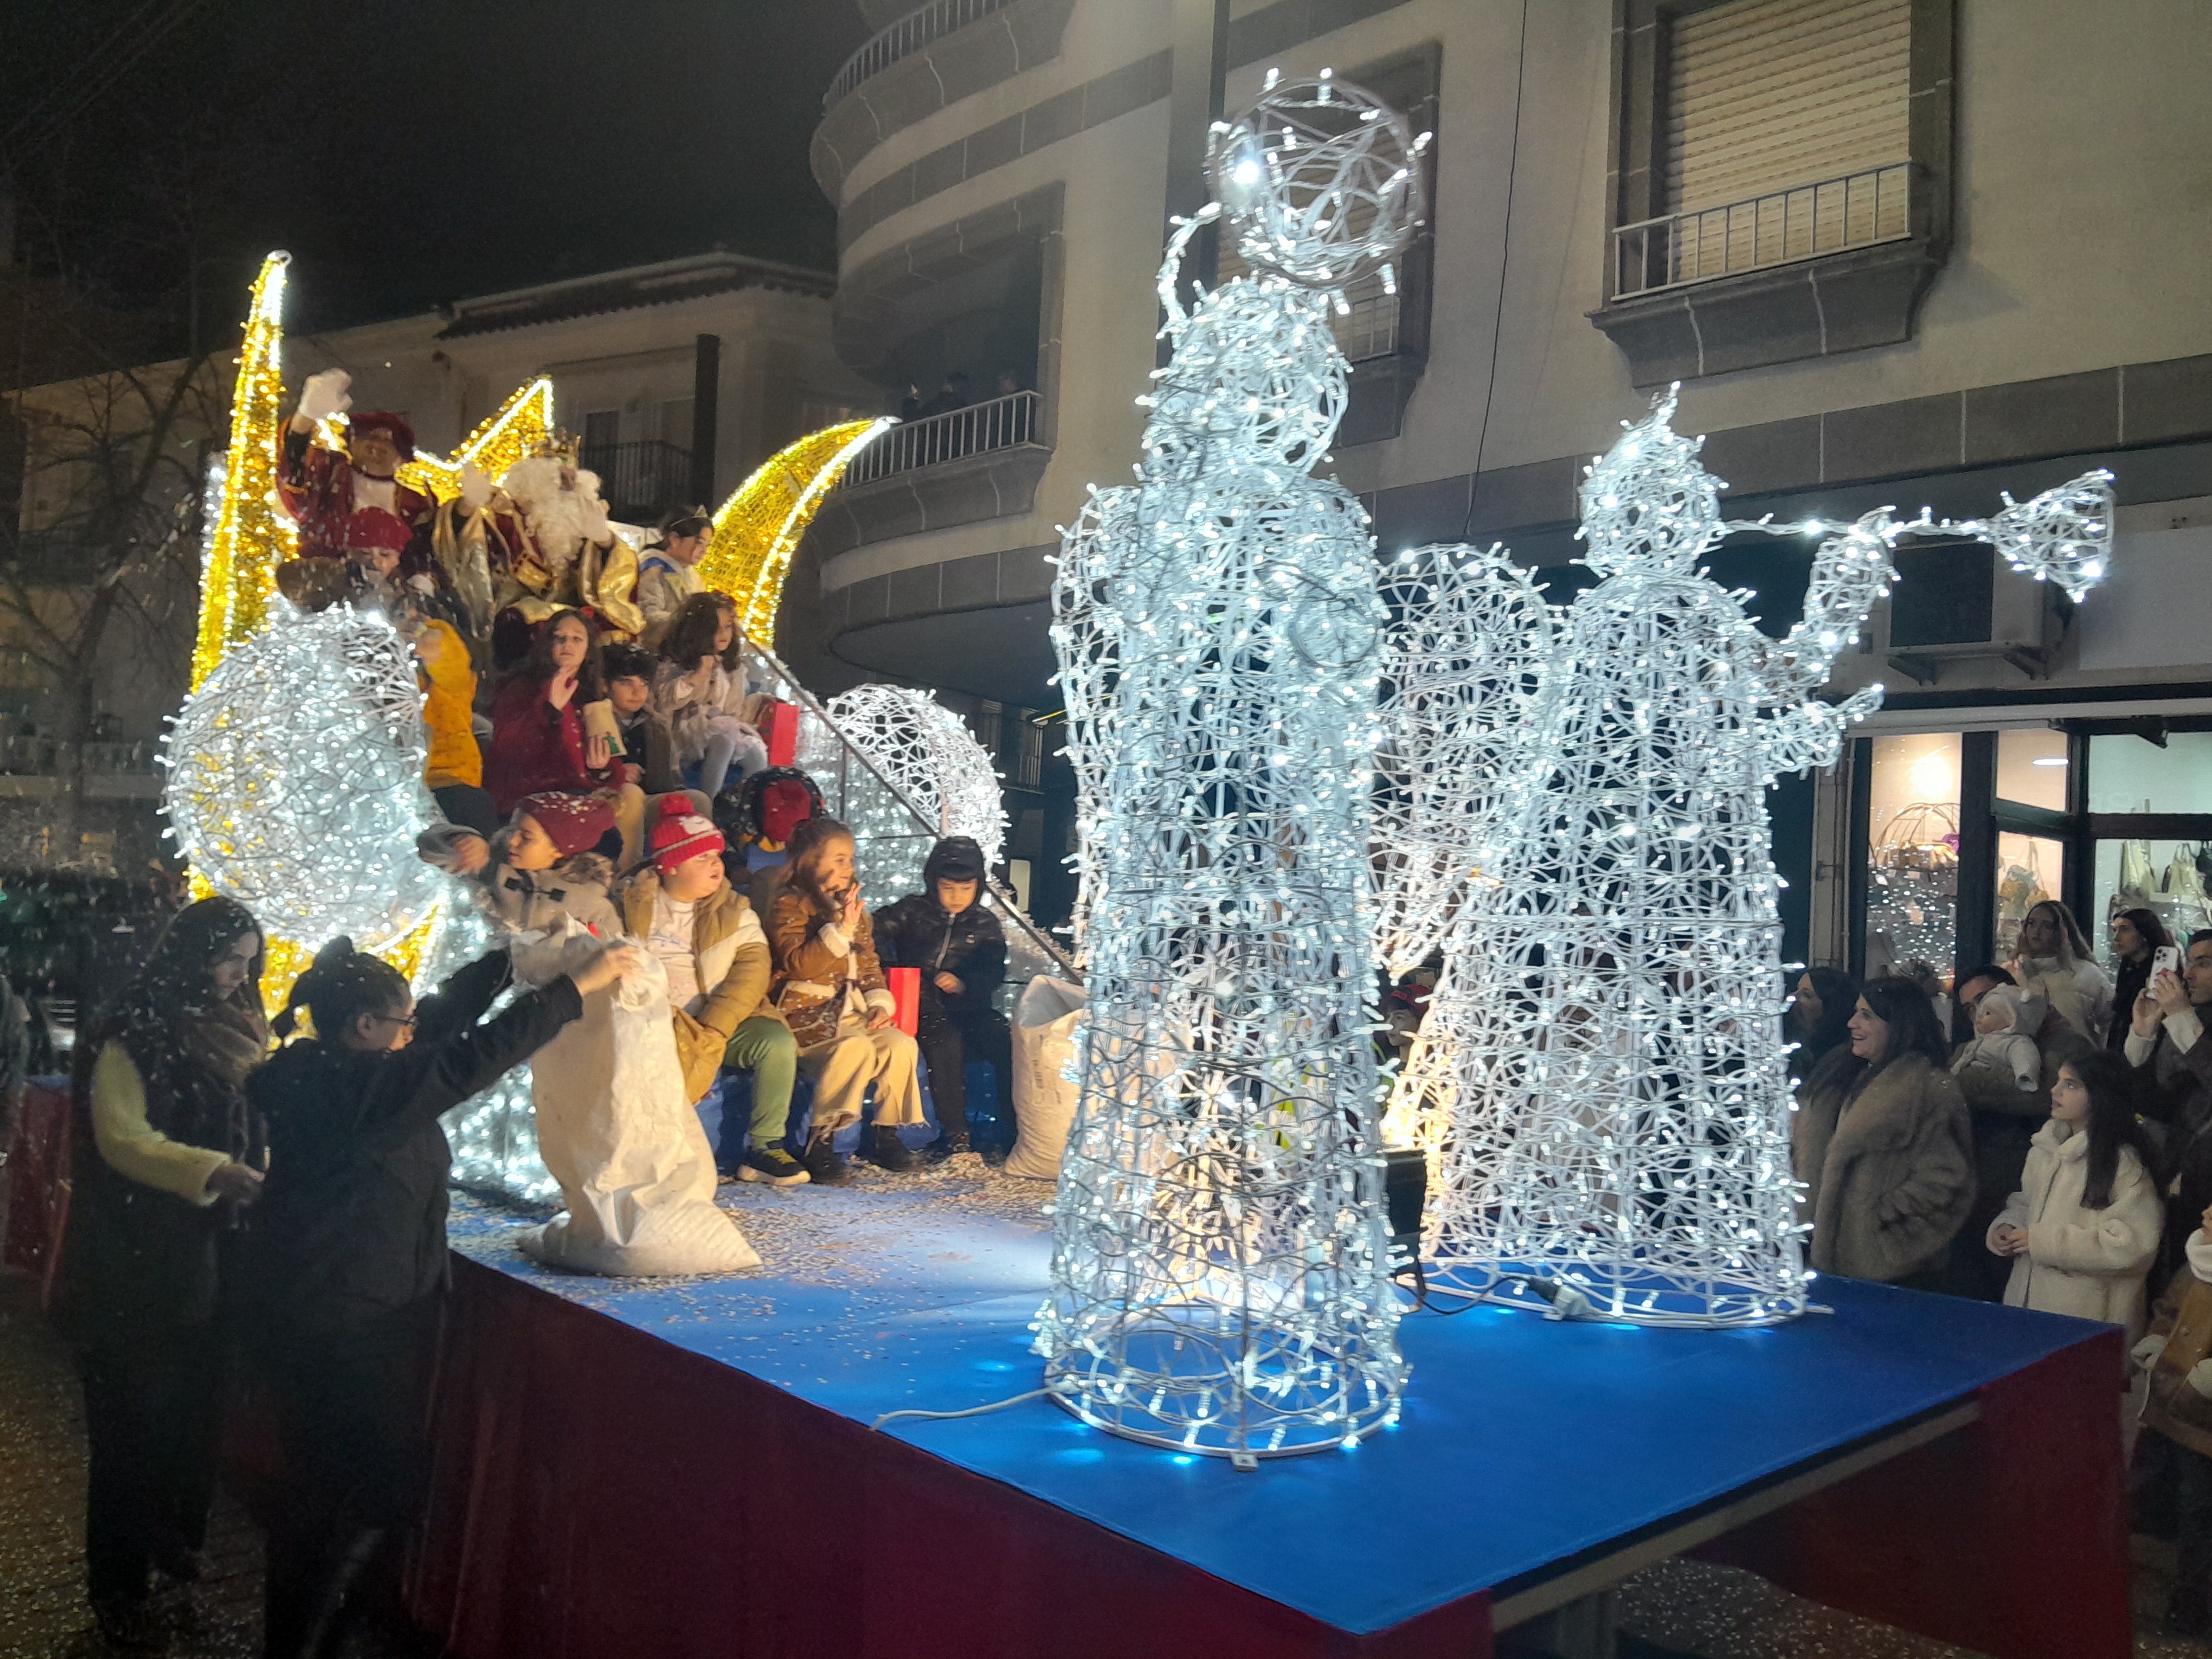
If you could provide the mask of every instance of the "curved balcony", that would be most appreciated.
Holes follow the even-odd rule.
[[[832,202],[842,202],[845,179],[870,151],[931,114],[1057,57],[1074,0],[932,0],[929,3],[890,22],[848,59],[828,88],[824,116],[811,143],[811,161],[816,179]]]
[[[854,52],[837,73],[823,99],[824,109],[830,108],[850,94],[862,82],[938,40],[1005,8],[1012,0],[932,0],[931,3],[892,21]]]

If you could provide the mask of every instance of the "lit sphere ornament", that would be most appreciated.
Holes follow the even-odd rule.
[[[405,642],[383,617],[341,605],[309,616],[277,599],[266,629],[232,647],[188,699],[167,738],[164,806],[173,833],[193,867],[220,893],[247,905],[272,933],[314,945],[342,933],[371,951],[392,943],[422,921],[442,893],[442,877],[416,857],[414,842],[433,811],[422,779],[426,740],[413,658]]]
[[[1234,122],[1216,125],[1208,174],[1227,222],[1224,234],[1248,265],[1316,289],[1338,289],[1390,265],[1421,220],[1425,196],[1418,159],[1429,137],[1411,137],[1395,112],[1364,89],[1324,74],[1318,78],[1273,83],[1254,110]]]

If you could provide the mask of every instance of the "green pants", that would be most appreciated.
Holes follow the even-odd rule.
[[[798,1047],[787,1025],[776,1018],[757,1016],[739,1024],[726,1048],[723,1066],[753,1073],[752,1109],[750,1122],[750,1143],[754,1149],[765,1150],[779,1142],[785,1134],[797,1070]]]

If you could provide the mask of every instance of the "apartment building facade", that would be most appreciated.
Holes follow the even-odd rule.
[[[1564,601],[1591,578],[1573,559],[1578,470],[1668,382],[1741,517],[1850,517],[1886,502],[1964,518],[2104,465],[2121,501],[2113,576],[2076,611],[1966,544],[1919,546],[1834,690],[1881,678],[1891,696],[1835,770],[1774,792],[1790,953],[1868,969],[1924,960],[1941,975],[1999,951],[2033,895],[2068,898],[2093,928],[2125,896],[2197,926],[2212,847],[2212,231],[2197,161],[2212,140],[2212,24],[2188,0],[2112,0],[2087,29],[2077,9],[2045,0],[1237,0],[1218,27],[1212,0],[860,0],[878,32],[830,88],[813,163],[841,217],[836,349],[889,399],[967,372],[963,406],[918,419],[834,494],[794,578],[791,630],[855,667],[1049,712],[1048,562],[1091,485],[1128,476],[1159,318],[1152,284],[1170,209],[1203,201],[1194,159],[1209,108],[1248,106],[1270,69],[1360,81],[1430,132],[1431,216],[1395,294],[1354,292],[1337,328],[1355,373],[1333,471],[1369,505],[1382,555],[1427,541],[1503,542]],[[1777,536],[1730,540],[1708,562],[1773,632],[1796,620],[1811,550]]]

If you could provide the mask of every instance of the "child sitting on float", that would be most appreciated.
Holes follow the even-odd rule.
[[[464,826],[440,823],[417,837],[417,853],[426,861],[479,884],[483,904],[505,931],[527,933],[560,927],[562,915],[571,916],[604,939],[618,936],[623,929],[610,897],[614,873],[613,862],[596,849],[617,825],[614,805],[605,796],[547,793],[525,797],[506,826],[489,839]]]

